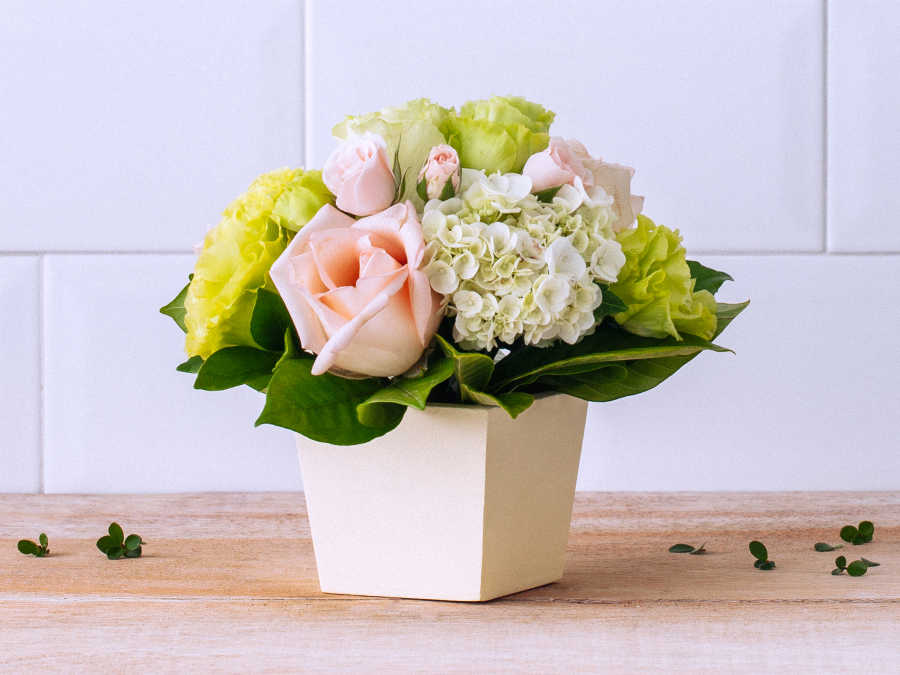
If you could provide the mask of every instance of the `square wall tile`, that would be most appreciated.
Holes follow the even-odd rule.
[[[719,294],[722,301],[752,300],[751,304],[716,341],[735,350],[736,354],[703,353],[656,389],[645,394],[590,406],[578,488],[604,490],[900,490],[900,432],[896,423],[900,404],[900,359],[896,358],[900,323],[900,287],[896,282],[899,259],[895,256],[770,256],[724,257],[704,256],[704,264],[730,272],[737,282],[726,284]]]
[[[2,5],[0,73],[0,125],[4,138],[0,175],[0,200],[8,226],[0,230],[0,250],[182,250],[187,252],[231,200],[261,172],[303,162],[303,21],[301,0],[271,0],[260,4],[238,0],[182,2],[173,0],[134,4],[102,0],[32,2],[13,0]]]
[[[900,251],[900,228],[896,225],[900,210],[900,74],[900,4],[894,0],[846,0],[828,2],[828,242],[830,251]]]
[[[254,429],[253,424],[265,401],[262,395],[245,387],[218,393],[192,390],[192,375],[175,372],[175,366],[183,360],[183,335],[170,319],[157,311],[177,293],[193,264],[193,256],[104,255],[49,256],[46,261],[46,315],[45,482],[47,492],[174,492],[204,490],[297,490],[301,483],[292,433],[266,426]]]
[[[0,354],[0,492],[37,492],[40,488],[40,278],[38,257],[0,256]]]
[[[426,95],[445,105],[458,105],[469,99],[512,93],[543,103],[558,113],[552,133],[581,139],[595,155],[636,167],[635,193],[646,195],[646,213],[659,221],[687,231],[692,250],[821,250],[823,243],[823,6],[821,0],[693,0],[680,2],[587,0],[550,5],[542,0],[460,1],[448,5],[406,0],[385,4],[361,0],[333,2],[314,0],[307,7],[310,165],[322,165],[333,145],[329,130],[347,114],[358,114]]]

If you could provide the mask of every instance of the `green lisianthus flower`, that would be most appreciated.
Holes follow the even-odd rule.
[[[406,175],[403,194],[398,197],[400,201],[407,199],[417,200],[416,189],[417,175],[427,159],[431,148],[446,142],[440,127],[450,112],[446,109],[424,98],[410,101],[401,106],[385,108],[380,111],[357,116],[349,116],[332,129],[333,136],[343,140],[352,134],[368,132],[380,135],[386,141],[388,158],[392,163],[396,157],[401,176]]]
[[[640,215],[636,228],[624,230],[616,235],[626,257],[626,261],[615,283],[610,286],[611,291],[629,306],[626,311],[613,315],[615,320],[627,330],[638,335],[657,338],[673,337],[681,341],[681,332],[707,339],[713,338],[717,323],[715,298],[708,290],[694,291],[694,283],[686,259],[679,232],[654,223],[650,218]]]
[[[549,142],[549,128],[556,114],[541,106],[519,97],[495,97],[486,100],[472,101],[464,104],[458,113],[452,113],[445,121],[442,128],[449,142],[458,152],[462,167],[483,170],[487,173],[499,172],[503,173],[520,172],[529,156],[545,149]]]
[[[322,182],[319,171],[283,169],[265,174],[256,179],[247,191],[227,207],[219,224],[206,235],[185,300],[186,352],[204,358],[226,346],[255,345],[250,333],[250,320],[258,289],[269,286],[268,273],[272,264],[283,251],[294,232],[306,224],[324,204],[333,202],[333,197]]]

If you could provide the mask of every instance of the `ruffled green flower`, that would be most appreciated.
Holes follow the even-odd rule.
[[[681,333],[688,333],[708,340],[713,337],[716,327],[716,303],[712,294],[705,290],[694,292],[694,283],[686,259],[679,232],[654,223],[650,218],[639,215],[637,227],[619,232],[617,238],[626,257],[625,265],[619,273],[617,282],[610,286],[611,291],[628,305],[628,310],[614,315],[615,320],[627,330],[638,335],[657,338],[673,337],[681,341]]]
[[[529,156],[545,149],[549,142],[549,129],[555,114],[542,106],[519,97],[495,97],[486,100],[472,101],[464,104],[458,113],[452,113],[446,120],[442,128],[450,144],[458,151],[462,167],[483,170],[487,173],[499,172],[503,173],[520,172]]]
[[[378,134],[386,141],[389,160],[393,162],[396,156],[401,177],[406,174],[404,191],[399,200],[409,199],[418,200],[416,193],[416,181],[419,172],[427,160],[431,148],[446,142],[440,128],[450,111],[424,98],[407,102],[402,106],[385,108],[380,111],[357,116],[349,116],[332,129],[333,136],[344,140],[351,134],[369,132]]]
[[[250,333],[250,320],[258,289],[271,286],[268,276],[269,268],[285,248],[294,231],[300,230],[325,203],[333,202],[333,197],[321,181],[320,172],[284,169],[262,175],[253,182],[248,191],[228,206],[219,224],[206,235],[185,300],[186,352],[204,358],[224,347],[255,344]]]

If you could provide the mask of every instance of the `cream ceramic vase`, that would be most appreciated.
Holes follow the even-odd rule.
[[[588,403],[561,394],[540,398],[514,421],[500,408],[454,405],[431,405],[424,411],[409,409],[400,425],[388,434],[360,446],[334,446],[299,437],[297,441],[321,591],[328,593],[465,601],[483,601],[557,581],[562,574]]]

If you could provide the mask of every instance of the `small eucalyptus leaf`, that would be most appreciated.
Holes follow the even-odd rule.
[[[41,546],[46,549],[48,546],[48,538],[46,534],[45,533],[41,533],[39,537],[39,541]]]
[[[111,536],[105,535],[97,540],[96,545],[99,550],[105,554],[113,547],[117,544],[116,543]]]
[[[869,560],[865,558],[860,558],[860,562],[864,563],[867,567],[875,567],[880,566],[880,563],[875,562]]]
[[[848,525],[843,527],[840,531],[840,538],[846,542],[853,543],[858,536],[858,532],[857,528],[851,525]]]
[[[17,547],[20,553],[27,555],[32,555],[36,554],[39,549],[37,545],[34,541],[28,540],[18,540]]]
[[[109,549],[106,554],[109,560],[116,560],[122,558],[125,552],[124,547],[117,545]]]
[[[126,549],[124,554],[126,558],[137,558],[141,557],[142,552],[142,548],[143,547],[139,546],[135,549],[131,550]]]
[[[843,573],[844,569],[840,568],[836,568],[830,573],[833,575],[840,575]]]
[[[845,556],[840,556],[835,559],[835,566],[842,570],[846,568],[846,564],[847,562]]]
[[[110,538],[111,537],[115,544],[121,545],[124,540],[124,533],[121,527],[118,523],[114,522],[110,524],[108,530]]]
[[[125,539],[124,544],[125,548],[129,551],[133,551],[140,547],[142,542],[141,537],[135,534],[131,534]]]
[[[827,543],[819,542],[814,545],[814,549],[819,552],[828,552],[843,548],[843,545],[833,546]]]
[[[776,567],[774,561],[767,560],[765,561],[760,563],[759,568],[761,570],[770,570]]]
[[[860,560],[856,560],[851,562],[847,568],[847,571],[850,576],[856,577],[863,576],[867,571],[869,566]]]
[[[872,540],[874,533],[874,524],[870,521],[861,521],[858,526],[858,533],[861,538],[867,543]]]
[[[695,550],[693,546],[685,544],[677,544],[672,546],[667,550],[671,553],[691,553]]]
[[[768,553],[766,547],[760,542],[755,540],[750,542],[749,547],[750,552],[756,559],[760,561],[764,561],[768,560]]]

